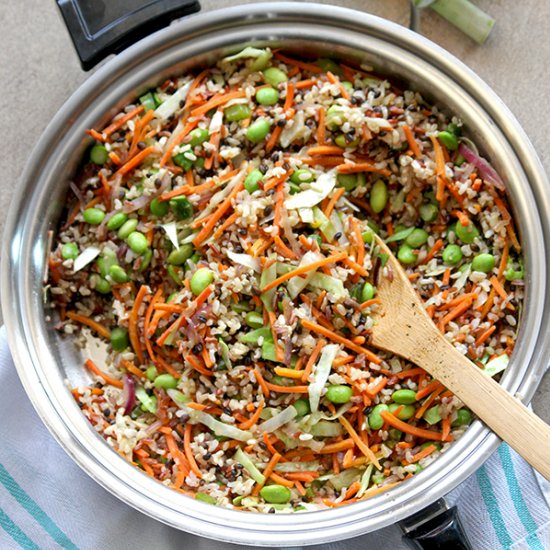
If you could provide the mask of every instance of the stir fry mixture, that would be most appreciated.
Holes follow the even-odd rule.
[[[413,91],[403,90],[366,67],[352,67],[327,59],[302,61],[277,52],[250,47],[200,72],[171,78],[124,108],[103,130],[88,130],[94,141],[71,187],[66,214],[52,247],[46,290],[56,328],[84,345],[88,331],[106,343],[107,356],[85,362],[88,384],[70,388],[83,413],[114,450],[161,483],[205,502],[236,509],[275,513],[341,506],[383,492],[422,470],[464,432],[473,416],[450,391],[416,365],[368,346],[380,278],[387,276],[386,259],[372,240],[377,232],[393,250],[425,304],[426,310],[447,339],[491,377],[504,369],[513,350],[524,292],[522,257],[501,178],[462,133],[461,121],[442,112]]]

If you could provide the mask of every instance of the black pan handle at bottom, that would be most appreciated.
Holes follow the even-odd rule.
[[[472,547],[460,522],[456,507],[449,508],[447,504],[443,499],[439,500],[400,523],[405,539],[411,548],[422,550],[472,550]]]
[[[80,60],[82,68],[87,71],[110,54],[118,53],[139,40],[168,25],[175,19],[191,14],[200,10],[199,0],[56,0]]]

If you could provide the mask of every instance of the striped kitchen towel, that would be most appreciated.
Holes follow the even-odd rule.
[[[80,470],[59,446],[46,429],[32,407],[19,381],[6,342],[5,331],[2,327],[0,334],[0,549],[43,549],[122,550],[135,548],[213,550],[236,550],[240,546],[210,541],[172,529],[134,510],[111,495]],[[501,445],[497,452],[472,476],[448,496],[449,503],[457,504],[462,521],[475,550],[509,549],[541,550],[550,549],[550,485],[535,474],[531,468],[506,445]],[[323,550],[407,549],[398,527],[394,526],[343,542],[309,547]]]

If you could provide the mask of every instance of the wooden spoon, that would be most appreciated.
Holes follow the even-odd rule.
[[[389,258],[386,265],[391,271],[390,277],[380,276],[377,286],[377,297],[382,301],[372,313],[375,322],[369,343],[375,347],[394,353],[409,360],[424,369],[448,388],[492,430],[505,441],[550,482],[550,426],[537,416],[461,353],[448,341],[431,320],[401,265],[383,241],[375,235],[377,244]]]

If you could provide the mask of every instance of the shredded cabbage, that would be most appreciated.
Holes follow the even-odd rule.
[[[88,246],[74,261],[73,266],[73,270],[75,273],[83,268],[95,259],[100,254],[101,250],[97,247],[93,246]]]
[[[233,459],[244,467],[248,472],[252,478],[258,483],[262,485],[264,484],[266,480],[265,476],[261,473],[251,459],[250,456],[239,447],[234,456],[233,455]]]
[[[179,250],[180,246],[178,240],[177,229],[176,222],[174,221],[169,223],[161,225],[166,234],[175,248]]]
[[[255,258],[245,253],[236,253],[228,250],[227,255],[233,262],[250,268],[256,272],[261,273],[260,258]]]
[[[257,58],[267,53],[268,51],[264,49],[260,49],[248,46],[241,51],[236,54],[231,55],[226,57],[222,59],[222,62],[231,62],[239,59],[246,58]]]
[[[324,476],[317,478],[321,481],[328,480],[337,491],[339,491],[350,486],[357,478],[361,471],[356,468],[352,468],[341,471],[341,473],[336,475],[332,474],[328,474]]]
[[[336,437],[342,435],[343,431],[342,425],[340,423],[336,423],[324,420],[321,420],[310,428],[309,433],[314,436],[319,437]]]
[[[313,227],[318,227],[325,237],[327,241],[332,242],[337,232],[333,223],[318,207],[313,207],[314,220]]]
[[[277,267],[275,262],[267,268],[262,271],[260,279],[260,288],[262,288],[277,278]],[[274,289],[262,293],[261,299],[265,307],[268,311],[272,311],[273,309],[272,305],[273,297],[276,291],[275,287]]]
[[[180,107],[180,102],[185,100],[192,84],[193,80],[190,80],[181,87],[172,95],[165,100],[154,112],[156,117],[166,120],[176,112]]]
[[[331,170],[331,171],[321,174],[316,181],[310,183],[310,188],[294,195],[285,201],[285,208],[290,209],[295,209],[310,208],[318,204],[327,197],[337,184],[337,178],[336,169]]]
[[[316,412],[318,409],[322,391],[327,381],[331,371],[333,362],[339,350],[339,346],[334,344],[326,346],[322,351],[320,359],[313,369],[312,378],[313,376],[313,381],[309,384],[308,388],[310,408],[312,412]]]
[[[482,372],[487,375],[491,377],[501,372],[506,369],[509,363],[509,357],[506,353],[493,359],[486,364]]]
[[[294,462],[291,461],[287,462],[279,462],[275,467],[275,471],[282,472],[291,472],[312,471],[316,471],[320,465],[319,461],[299,462]]]
[[[364,493],[368,487],[374,466],[373,464],[369,464],[367,468],[363,474],[361,480],[361,486],[357,493],[357,498],[360,498]]]
[[[258,426],[258,430],[261,434],[265,432],[270,433],[280,428],[287,423],[296,417],[297,413],[296,409],[291,405],[285,409],[281,412],[273,416]]]
[[[304,278],[299,276],[291,278],[287,284],[287,288],[290,298],[293,299],[297,297],[304,288],[308,285],[315,273],[315,270],[310,270]],[[298,266],[299,268],[316,262],[324,258],[320,253],[309,251],[304,254]]]
[[[347,296],[342,280],[336,278],[322,273],[314,273],[308,283],[310,287],[319,288],[325,290],[330,294],[336,298],[342,298]]]

